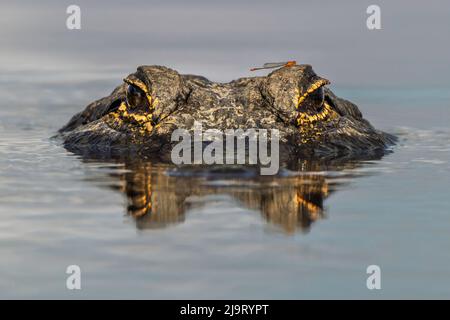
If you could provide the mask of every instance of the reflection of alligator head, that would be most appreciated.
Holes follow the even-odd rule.
[[[93,152],[104,154],[133,154],[143,158],[157,158],[168,161],[174,142],[170,140],[172,132],[178,128],[193,131],[195,121],[201,122],[205,129],[216,129],[223,132],[228,129],[278,129],[280,136],[280,159],[288,159],[298,157],[331,157],[351,154],[356,157],[384,149],[395,141],[393,137],[375,129],[362,116],[357,106],[346,100],[338,98],[326,86],[330,82],[316,75],[310,65],[298,65],[279,69],[266,76],[243,78],[227,83],[216,83],[199,76],[183,75],[169,68],[157,66],[142,66],[134,73],[125,78],[123,84],[119,86],[108,96],[92,103],[83,111],[74,116],[59,132],[68,150],[82,153]]]
[[[324,216],[324,208],[323,203],[330,193],[334,191],[338,184],[323,175],[322,170],[331,168],[328,164],[306,161],[301,162],[303,173],[282,177],[262,177],[255,174],[248,178],[250,171],[246,168],[238,167],[225,170],[221,168],[195,169],[171,169],[167,167],[155,166],[148,162],[130,163],[125,164],[126,172],[116,176],[123,182],[121,190],[127,196],[127,214],[134,218],[137,228],[142,229],[159,228],[183,222],[186,214],[193,204],[202,205],[201,199],[209,195],[218,194],[230,196],[243,206],[249,209],[259,211],[267,222],[277,226],[286,233],[292,233],[298,230],[308,231],[312,223]],[[358,164],[346,162],[330,169],[345,169],[354,168]],[[226,182],[218,185],[210,182],[218,179]]]

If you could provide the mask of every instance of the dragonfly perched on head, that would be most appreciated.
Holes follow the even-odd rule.
[[[284,67],[290,67],[296,65],[296,61],[288,61],[286,62],[266,63],[261,67],[251,68],[250,71],[253,71],[266,69],[270,69]]]

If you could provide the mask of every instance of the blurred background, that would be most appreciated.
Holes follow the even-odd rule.
[[[448,1],[431,0],[426,6],[420,1],[375,1],[381,8],[382,30],[368,30],[366,26],[366,9],[373,1],[260,1],[181,1],[75,1],[24,1],[16,2],[3,0],[1,4],[0,37],[2,41],[0,56],[0,67],[3,72],[48,72],[48,76],[73,77],[77,74],[89,75],[97,72],[130,73],[140,64],[158,64],[170,66],[184,73],[200,73],[216,81],[228,81],[248,74],[249,67],[271,61],[295,60],[313,65],[318,73],[325,75],[340,85],[406,86],[410,85],[448,87],[450,67],[448,61],[450,54],[448,35],[450,28],[450,13]],[[81,7],[82,30],[67,30],[66,25],[66,9],[71,3]]]

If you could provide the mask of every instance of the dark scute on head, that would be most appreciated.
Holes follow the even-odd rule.
[[[290,67],[285,67],[274,71],[267,76],[266,80],[262,82],[260,89],[262,95],[266,102],[266,106],[273,112],[279,116],[286,124],[295,124],[299,110],[296,109],[296,104],[295,97],[297,90],[300,95],[303,95],[311,85],[322,78],[315,73],[310,65],[298,65]],[[318,109],[321,104],[317,99],[317,107],[315,104],[310,107],[312,108]]]
[[[186,98],[186,90],[182,76],[176,70],[161,66],[139,66],[134,76],[135,76],[144,82],[149,92],[153,99],[158,99],[158,102],[154,111],[153,114],[156,119],[163,115],[166,116],[176,110],[179,102]]]
[[[192,81],[201,86],[211,85],[212,83],[210,80],[203,76],[190,74],[185,74],[181,76],[188,81]]]

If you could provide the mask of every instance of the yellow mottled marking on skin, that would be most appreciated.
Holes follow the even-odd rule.
[[[127,108],[125,102],[122,102],[118,109],[119,112],[126,112],[127,110]]]
[[[321,112],[314,115],[310,115],[302,113],[300,114],[298,119],[297,120],[298,125],[301,126],[309,125],[313,125],[316,121],[325,119],[329,114],[331,110],[331,109],[330,105],[326,102],[324,102],[324,106],[322,111]]]
[[[151,131],[153,127],[152,127],[151,123],[145,123],[144,126],[147,131]]]
[[[295,105],[297,109],[299,105],[300,93],[298,87],[297,89],[296,87],[293,99],[293,102]]]
[[[134,133],[138,133],[141,135],[145,135],[153,130],[152,121],[152,114],[142,115],[144,114],[129,113],[125,102],[122,102],[117,111],[110,113],[110,117],[112,117],[113,123],[117,126],[126,125],[126,129]]]
[[[151,96],[147,95],[147,100],[148,98],[151,108],[151,110],[154,110],[159,103],[159,102],[158,98],[154,98],[154,100]]]
[[[300,108],[299,107],[304,100],[312,93],[319,88],[325,85],[330,84],[330,81],[325,79],[320,79],[318,80],[312,84],[302,96],[300,96],[299,91],[300,90],[296,89],[295,98],[296,96],[296,108]]]
[[[323,120],[328,121],[335,113],[327,102],[324,102],[322,111],[314,115],[309,115],[305,113],[301,113],[298,118],[297,121],[302,138],[301,137],[301,142],[305,144],[310,142],[314,140],[320,139],[323,135],[321,127],[316,125],[316,121]]]

